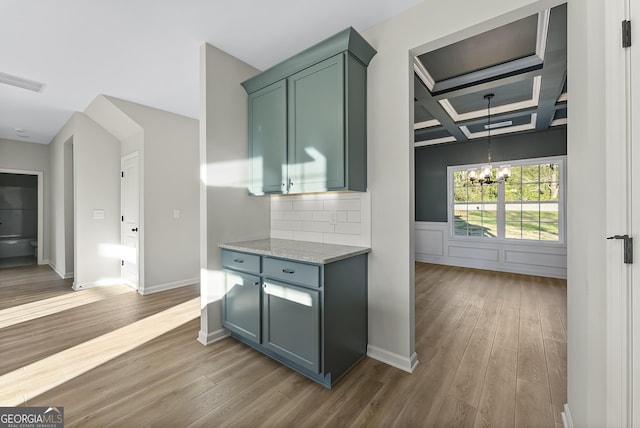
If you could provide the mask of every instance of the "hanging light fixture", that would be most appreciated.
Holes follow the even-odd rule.
[[[483,166],[479,170],[471,169],[467,171],[468,180],[473,184],[477,183],[481,185],[486,184],[491,184],[495,182],[502,182],[506,180],[510,177],[510,165],[503,165],[496,169],[496,180],[492,180],[491,149],[491,100],[494,96],[493,92],[483,96],[487,101],[487,123],[484,128],[487,130],[488,152],[488,157],[487,164]]]

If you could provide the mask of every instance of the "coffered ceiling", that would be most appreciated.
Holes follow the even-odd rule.
[[[414,58],[415,112],[415,146],[420,146],[470,140],[487,137],[490,126],[492,136],[511,133],[543,131],[555,126],[566,126],[567,92],[566,3],[433,51],[427,52]],[[491,125],[487,125],[487,101],[484,95],[494,93],[491,103]]]

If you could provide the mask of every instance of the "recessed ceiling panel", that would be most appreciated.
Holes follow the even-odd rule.
[[[514,117],[504,118],[497,119],[493,117],[491,122],[493,126],[491,130],[492,135],[497,135],[497,130],[500,129],[510,127],[523,125],[531,123],[531,114]],[[471,133],[486,132],[486,122],[484,123],[480,123],[468,125],[468,129]]]
[[[490,92],[495,95],[491,101],[491,106],[496,107],[531,100],[533,92],[533,79],[532,79],[493,88],[489,91],[478,92],[470,93],[453,98],[447,98],[456,111],[460,114],[487,109],[487,100],[483,98],[486,93]]]
[[[538,15],[536,14],[447,46],[424,54],[418,57],[433,79],[437,82],[466,74],[472,72],[536,54],[536,47]]]

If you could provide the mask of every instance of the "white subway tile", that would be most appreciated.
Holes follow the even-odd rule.
[[[295,240],[303,241],[318,242],[323,243],[323,233],[319,232],[292,231],[292,239]]]
[[[340,223],[346,223],[347,221],[347,212],[345,211],[338,211],[337,214],[337,222]]]
[[[321,211],[323,208],[323,201],[319,200],[303,200],[299,201],[293,201],[293,210],[298,211]]]
[[[270,233],[270,237],[276,239],[293,239],[293,231],[277,230],[272,228]]]
[[[309,232],[334,232],[334,225],[329,224],[325,222],[315,222],[311,221],[309,222],[304,222],[302,230]]]
[[[317,212],[313,212],[312,220],[318,222],[324,222],[328,223],[331,221],[333,213],[328,211],[319,211]]]
[[[360,223],[339,223],[335,225],[335,233],[350,234],[356,235],[360,235],[361,231]]]
[[[271,213],[271,220],[283,220],[285,219],[284,216],[285,211],[272,210]]]
[[[335,200],[324,200],[324,211],[353,211],[360,210],[361,206],[360,199],[346,199],[342,200],[339,199]]]
[[[274,211],[282,211],[287,210],[289,211],[293,209],[292,206],[292,201],[286,200],[277,199],[271,201],[271,210]]]
[[[303,225],[303,221],[280,220],[272,220],[271,225],[272,229],[287,230],[293,231],[296,230],[302,230]]]
[[[361,211],[348,211],[347,214],[347,221],[350,223],[360,223],[361,221]]]
[[[283,220],[287,220],[312,221],[313,217],[313,213],[308,211],[287,211],[283,212]]]
[[[333,244],[343,245],[360,246],[364,246],[361,241],[360,235],[339,234],[333,233],[324,233],[324,243]]]

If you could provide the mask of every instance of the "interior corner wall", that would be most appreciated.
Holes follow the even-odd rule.
[[[50,182],[51,182],[49,157],[50,149],[48,145],[3,139],[0,139],[0,169],[4,169],[34,171],[43,171],[43,200],[44,204],[43,211],[44,220],[43,225],[43,234],[42,238],[43,246],[43,262],[47,263],[50,258],[51,228],[50,217],[51,217]]]
[[[240,83],[256,74],[258,70],[206,43],[201,48],[200,166],[201,176],[200,198],[201,222],[200,252],[202,311],[199,340],[206,344],[224,335],[221,324],[220,302],[224,286],[221,268],[221,252],[218,246],[222,243],[270,237],[270,201],[268,197],[248,196],[248,136],[247,95]]]
[[[364,36],[378,52],[372,60],[368,70],[368,183],[371,194],[372,251],[369,257],[369,343],[371,348],[380,352],[369,352],[370,356],[380,355],[381,359],[394,360],[406,370],[411,370],[415,362],[414,266],[415,252],[413,243],[414,227],[414,211],[413,88],[413,72],[411,52],[436,41],[442,46],[514,20],[508,13],[527,5],[533,14],[535,2],[529,0],[503,0],[488,2],[443,2],[439,0],[426,0],[416,6],[363,32]],[[426,19],[430,25],[423,25]]]
[[[123,149],[128,150],[137,147],[140,153],[142,206],[141,213],[141,238],[144,242],[144,256],[140,292],[145,294],[199,282],[199,241],[200,237],[199,222],[199,120],[111,97],[104,97],[139,125],[143,132],[122,139]]]
[[[74,250],[75,256],[74,271],[74,288],[83,288],[120,282],[120,264],[118,248],[120,244],[120,144],[114,137],[83,113],[75,113],[50,144],[50,153],[52,184],[51,192],[52,210],[52,240],[51,263],[59,274],[66,275],[65,245],[73,234],[65,224],[65,202],[64,195],[65,169],[64,154],[65,143],[73,137],[73,166],[75,235]],[[102,211],[105,218],[94,218],[95,210]]]

